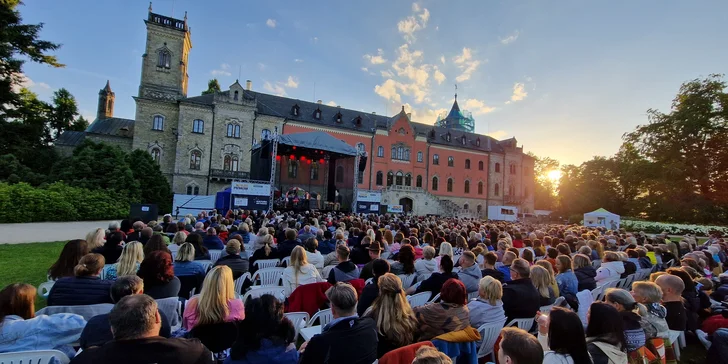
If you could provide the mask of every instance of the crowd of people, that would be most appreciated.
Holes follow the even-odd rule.
[[[53,284],[47,297],[47,306],[78,306],[110,304],[111,309],[88,318],[72,313],[36,314],[36,288],[25,283],[12,284],[0,290],[0,353],[29,350],[58,349],[72,359],[72,363],[281,363],[362,363],[383,362],[450,363],[450,355],[478,363],[477,348],[484,340],[477,329],[491,325],[502,327],[516,318],[529,324],[501,329],[492,359],[500,364],[561,363],[637,363],[653,357],[664,363],[674,359],[671,331],[683,332],[708,346],[708,364],[728,361],[728,311],[721,306],[728,293],[728,277],[721,271],[728,258],[726,241],[716,234],[699,246],[694,236],[672,239],[667,236],[578,226],[496,222],[430,216],[370,215],[335,213],[268,213],[229,210],[225,216],[214,212],[174,219],[168,214],[159,221],[124,220],[90,232],[84,238],[69,241],[47,273]],[[299,327],[284,315],[290,303],[303,300],[321,302],[319,309],[331,308],[333,319],[308,341],[297,343]],[[282,297],[268,294],[242,301],[243,294],[254,282],[250,279],[236,289],[235,280],[259,269],[256,261],[280,259]],[[158,302],[171,298],[179,299],[183,308],[180,317],[170,317]],[[412,307],[408,295],[425,294],[429,303]],[[653,273],[645,280],[621,285],[645,269]],[[598,302],[592,302],[592,290],[606,287]],[[467,355],[459,345],[476,345]]]

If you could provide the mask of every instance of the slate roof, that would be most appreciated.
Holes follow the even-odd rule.
[[[91,123],[85,131],[87,133],[99,134],[106,135],[132,138],[135,120],[112,117],[113,118],[102,119],[98,119]],[[125,128],[127,130],[121,130]]]
[[[85,137],[85,132],[75,131],[68,131],[68,130],[61,133],[54,143],[57,146],[72,146],[74,147],[80,145],[84,141]]]

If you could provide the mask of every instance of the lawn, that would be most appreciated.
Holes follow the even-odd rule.
[[[47,272],[49,268],[57,259],[63,247],[66,242],[50,242],[48,243],[12,244],[4,244],[0,245],[0,288],[13,283],[27,283],[37,287],[41,283],[47,280]],[[46,306],[45,299],[39,298],[36,301],[36,310]]]

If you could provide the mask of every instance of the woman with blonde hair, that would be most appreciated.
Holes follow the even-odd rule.
[[[590,258],[584,254],[577,254],[573,257],[572,264],[573,271],[577,278],[578,284],[577,291],[588,290],[593,290],[597,287],[595,278],[596,276],[596,269],[592,265]]]
[[[105,230],[102,228],[98,228],[89,232],[86,236],[86,240],[88,247],[89,251],[100,247],[104,245],[105,241]]]
[[[278,252],[276,248],[272,247],[273,243],[273,235],[267,234],[257,236],[256,243],[257,248],[249,259],[249,265],[251,274],[257,269],[257,266],[253,263],[257,260],[266,259],[278,259]]]
[[[391,273],[387,273],[378,278],[379,295],[364,315],[374,319],[376,323],[378,338],[377,357],[381,357],[388,352],[401,347],[414,343],[417,330],[417,323],[413,311],[406,298],[400,278]]]
[[[181,245],[185,243],[186,241],[187,235],[183,232],[176,232],[168,248],[169,249],[172,256],[176,256],[177,253]]]
[[[454,261],[454,255],[453,248],[451,244],[447,242],[444,242],[440,244],[438,257],[434,258],[437,264],[438,270],[440,269],[440,264],[442,256],[447,255]]]
[[[222,265],[213,268],[207,275],[204,280],[200,294],[192,297],[187,303],[183,315],[183,327],[189,331],[198,325],[210,324],[240,320],[245,319],[245,314],[243,302],[239,299],[235,298],[234,284],[232,276],[232,270],[226,266]]]
[[[549,261],[545,260],[540,260],[535,263],[535,264],[540,266],[547,270],[549,274],[550,278],[549,283],[553,291],[555,296],[558,297],[560,296],[560,291],[559,293],[558,285],[556,281],[553,266]]]
[[[117,263],[111,265],[106,272],[105,279],[110,280],[116,280],[118,276],[135,275],[139,268],[140,264],[144,259],[143,247],[141,243],[137,241],[128,243],[124,247],[122,253]]]
[[[192,244],[188,243],[183,243],[180,247],[175,257],[174,270],[174,275],[178,277],[185,276],[198,276],[202,280],[206,273],[205,267],[200,263],[194,260],[195,254],[195,250]]]
[[[592,254],[590,257],[591,260],[600,259],[604,256],[604,246],[600,243],[598,241],[592,240],[588,240],[587,244],[592,250]]]
[[[298,286],[313,283],[322,282],[323,280],[315,266],[309,263],[308,264],[307,255],[305,249],[300,246],[296,246],[291,253],[290,265],[284,269],[282,280],[285,297],[289,297],[291,294]]]
[[[502,299],[503,291],[501,282],[491,276],[486,276],[479,281],[478,298],[469,302],[467,306],[470,312],[470,318],[471,326],[477,329],[484,324],[505,321],[506,317],[504,312]]]
[[[555,301],[556,297],[550,284],[550,275],[546,269],[538,265],[535,265],[530,267],[530,278],[532,283],[539,293],[540,297],[539,306],[545,306],[552,305]]]

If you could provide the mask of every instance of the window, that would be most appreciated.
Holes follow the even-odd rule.
[[[233,171],[238,171],[238,162],[239,164],[238,157],[236,156],[232,156],[232,158],[230,170]]]
[[[298,166],[298,162],[294,160],[290,159],[289,158],[288,165],[288,178],[297,178]]]
[[[462,135],[461,140],[462,145],[466,145],[467,144],[467,140],[465,136],[463,136]]]
[[[379,146],[377,152],[377,156],[380,157],[384,157],[384,148],[383,146]]]
[[[261,132],[261,140],[266,140],[270,139],[270,138],[272,134],[270,130],[268,129],[263,129]]]
[[[478,137],[476,140],[476,146],[479,147],[480,147],[481,143],[480,145],[480,140]],[[480,205],[479,206],[480,208]]]
[[[361,153],[366,151],[366,147],[364,143],[358,143],[356,146],[357,150]]]
[[[227,170],[226,171],[230,170],[231,162],[231,156],[227,155],[224,157],[223,166],[223,170]]]
[[[448,132],[446,135],[446,141],[450,142],[451,140],[451,134]]]
[[[171,66],[171,55],[169,51],[165,49],[158,52],[158,62],[157,66],[159,67],[170,68]]]
[[[416,179],[416,187],[421,188],[422,188],[422,176],[420,175],[418,175]]]
[[[420,150],[417,154],[417,162],[423,162],[423,152],[421,151]]]
[[[397,148],[393,146],[392,145],[391,152],[391,159],[397,159]]]
[[[363,175],[364,175],[362,171],[358,171],[357,174],[357,182],[358,184],[362,184],[363,182]]]
[[[438,177],[434,176],[432,180],[432,184],[431,188],[433,191],[437,191],[438,189]]]
[[[453,190],[453,180],[452,178],[448,178],[447,183],[447,192],[452,192]]]
[[[342,121],[342,115],[341,113],[337,113],[335,116],[335,120],[337,123],[341,123]]]
[[[389,171],[387,175],[387,186],[391,186],[393,183],[394,176],[393,172]]]
[[[339,166],[336,168],[335,177],[335,181],[339,183],[345,182],[344,181],[344,170],[343,166]]]
[[[484,163],[483,161],[479,161],[478,164],[478,169],[481,171],[485,170],[484,169]]]
[[[450,167],[454,167],[454,158],[451,156],[449,156],[448,159],[448,166]]]
[[[439,165],[439,156],[438,154],[434,154],[433,156],[433,160],[432,164],[435,165]]]
[[[357,116],[354,120],[355,125],[357,126],[361,126],[361,124],[362,118],[359,116]]]
[[[195,150],[190,153],[190,169],[196,170],[200,170],[201,168],[201,152],[197,150]]]
[[[471,165],[470,167],[470,161],[471,160],[467,159],[465,161],[465,169],[470,169]]]
[[[300,108],[297,104],[292,107],[292,114],[295,116],[299,116]]]
[[[511,164],[510,167],[510,174],[515,175],[517,172],[517,168],[515,164]]]
[[[186,190],[188,195],[199,195],[199,187],[195,185],[189,185]]]
[[[470,192],[470,181],[466,180],[464,184],[464,192],[465,194],[469,194]]]
[[[317,108],[314,112],[314,117],[315,119],[320,120],[321,118],[321,110]]]
[[[239,91],[235,90],[237,91],[234,91],[234,101],[238,101],[239,97]]]
[[[405,186],[411,186],[412,180],[412,175],[409,173],[408,172],[405,176]]]
[[[500,188],[499,184],[496,183],[494,186],[494,196],[498,197],[500,194]]]
[[[164,130],[164,116],[159,115],[155,115],[153,119],[153,125],[152,129],[161,131]]]
[[[313,180],[318,180],[319,176],[319,166],[318,161],[314,161],[311,163],[310,174],[310,179]]]
[[[227,125],[226,136],[229,137],[236,138],[240,138],[240,125],[233,124],[229,124]]]
[[[396,160],[409,161],[410,159],[410,148],[409,148],[405,146],[398,145],[400,146],[392,146],[392,151],[391,155],[392,155],[391,159]]]
[[[463,205],[463,209],[467,211],[468,209],[469,211],[469,205],[470,204],[466,203]]]
[[[379,186],[383,185],[383,173],[380,171],[378,171],[376,175],[376,179],[375,184]]]
[[[495,163],[495,173],[500,173],[500,163]]]
[[[161,150],[158,148],[153,148],[150,153],[152,157],[153,160],[158,164],[160,161],[161,154]]]
[[[478,195],[482,195],[483,193],[483,189],[484,185],[482,181],[478,183]]]
[[[200,133],[200,134],[204,133],[204,121],[199,119],[195,119],[194,121],[193,119],[193,128],[192,132],[195,133]]]
[[[476,208],[476,210],[479,214],[482,210],[482,205],[480,204],[478,204]]]
[[[398,171],[395,176],[395,184],[400,186],[403,185],[403,173],[400,171]]]

